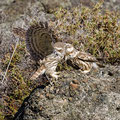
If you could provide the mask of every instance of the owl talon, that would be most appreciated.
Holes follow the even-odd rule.
[[[58,75],[53,75],[51,76],[57,80],[58,79]]]
[[[55,73],[51,74],[51,77],[55,78],[57,80],[60,76],[60,74],[59,76],[60,72],[53,72]]]

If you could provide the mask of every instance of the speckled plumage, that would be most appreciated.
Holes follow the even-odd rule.
[[[74,46],[68,43],[58,42],[53,45],[54,49],[54,52],[46,57],[46,58],[43,59],[41,66],[33,75],[31,78],[31,79],[35,79],[40,75],[44,74],[44,73],[51,76],[52,77],[57,79],[59,76],[57,71],[56,73],[56,68],[59,62],[64,59],[65,61],[69,59],[72,63],[74,65],[78,66],[80,70],[82,73],[86,73],[91,72],[89,71],[93,68],[92,67],[96,68],[98,67],[96,63],[97,62],[96,58],[89,54],[85,52],[81,52],[77,50],[73,47]]]
[[[98,64],[99,63],[95,57],[88,53],[84,52],[76,51],[77,55],[76,53],[76,56],[72,57],[72,54],[74,55],[75,52],[73,50],[73,53],[71,52],[69,55],[70,60],[73,66],[77,66],[80,70],[82,73],[86,73],[90,72],[92,68],[97,69],[98,67],[97,63]]]
[[[52,43],[55,43],[55,40],[53,36],[54,36],[52,32],[48,27],[48,24],[46,23],[44,24],[40,22],[38,25],[38,23],[33,25],[27,30],[26,37],[26,44],[27,48],[29,51],[31,55],[36,60],[42,59],[53,52],[53,48]]]
[[[13,31],[16,35],[18,35],[26,40],[26,46],[29,52],[33,58],[34,60],[38,61],[42,59],[41,65],[36,72],[32,75],[31,79],[35,79],[40,75],[44,74],[48,75],[57,79],[58,77],[58,72],[56,72],[56,69],[59,62],[64,59],[65,61],[69,59],[73,65],[78,66],[82,73],[89,73],[92,68],[92,67],[96,68],[98,67],[96,63],[97,62],[96,58],[89,54],[85,52],[81,52],[75,49],[72,44],[60,42],[56,42],[55,39],[54,33],[49,28],[47,23],[43,23],[39,22],[41,23],[36,23],[30,26],[30,28],[26,31],[23,29],[18,28],[14,28]]]
[[[40,75],[44,74],[45,72],[45,74],[57,79],[59,76],[57,71],[56,73],[56,69],[58,64],[62,59],[63,61],[63,59],[65,55],[65,51],[66,43],[65,43],[58,42],[53,45],[54,50],[53,53],[44,58],[41,64],[41,67],[32,75],[31,79],[35,79]]]

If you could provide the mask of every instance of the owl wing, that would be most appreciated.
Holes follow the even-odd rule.
[[[52,30],[50,29],[49,28],[47,22],[45,23],[39,22],[41,23],[36,23],[30,26],[31,27],[27,30],[26,35],[26,46],[33,59],[37,61],[44,58],[45,57],[53,52],[53,48],[52,43],[55,43],[56,42],[54,34]]]
[[[13,28],[13,30],[12,30],[14,34],[18,36],[18,37],[23,39],[24,41],[26,38],[26,30],[22,28],[18,27],[17,28]]]
[[[82,73],[86,73],[90,72],[91,68],[92,68],[92,64],[89,62],[84,61],[77,58],[72,58],[74,59],[70,59],[69,64],[70,65],[74,68],[81,71]]]
[[[78,57],[77,55],[78,59],[79,59],[83,61],[90,62],[97,62],[97,59],[89,53],[85,52],[79,52]]]
[[[92,61],[92,63],[96,63],[97,65],[98,66],[102,68],[106,66],[104,64],[99,62],[96,58],[89,53],[84,52],[80,52],[77,57],[77,59],[81,60],[82,61],[87,63],[88,64],[89,62],[89,65]]]

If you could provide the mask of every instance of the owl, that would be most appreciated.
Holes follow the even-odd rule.
[[[35,79],[40,75],[44,74],[45,73],[47,75],[51,76],[53,78],[58,79],[59,75],[58,76],[59,72],[56,72],[56,69],[59,62],[63,60],[67,61],[69,59],[73,65],[77,65],[80,69],[82,73],[86,73],[91,71],[92,67],[97,67],[97,64],[94,62],[97,62],[96,58],[89,54],[84,52],[81,52],[75,49],[72,44],[60,42],[56,42],[53,46],[54,50],[54,52],[46,57],[43,61],[41,67],[35,72],[31,78],[31,79]]]
[[[68,43],[66,43],[65,48],[65,59],[64,57],[65,61],[69,59],[75,58],[79,53],[79,51],[75,49],[73,45]]]
[[[72,66],[79,68],[82,73],[86,73],[90,72],[92,68],[93,68],[97,69],[98,67],[97,63],[98,63],[97,59],[90,54],[86,52],[81,52],[77,50],[73,47],[73,45],[66,43],[66,49],[65,60],[69,60]]]
[[[53,78],[58,79],[59,75],[59,72],[56,72],[56,69],[59,62],[64,59],[64,58],[66,54],[65,50],[66,48],[66,43],[58,42],[56,42],[53,46],[54,50],[53,53],[44,58],[42,62],[41,63],[41,67],[32,75],[31,79],[33,80],[35,79],[40,75],[44,74],[44,73],[49,76]]]
[[[77,66],[75,67],[79,68],[82,73],[86,73],[90,72],[92,68],[97,69],[98,69],[98,68],[100,64],[95,57],[94,57],[90,54],[86,52],[82,52],[75,50],[74,49],[71,53],[70,52],[68,56],[66,56],[67,58],[65,59],[69,59],[72,65],[73,66]]]
[[[28,50],[28,51],[34,60],[38,61],[42,61],[40,63],[40,68],[32,75],[31,79],[35,79],[40,75],[41,75],[45,74],[54,78],[58,79],[59,75],[59,72],[56,72],[56,69],[59,62],[63,60],[65,61],[70,60],[73,66],[78,66],[81,71],[81,72],[86,73],[90,72],[90,71],[92,68],[93,67],[97,68],[98,67],[96,63],[97,62],[96,58],[89,54],[85,52],[81,52],[75,49],[72,44],[60,42],[58,42],[55,36],[53,31],[49,28],[47,23],[38,22],[40,23],[35,23],[29,27],[29,28],[27,31],[21,28],[14,28],[13,30],[14,34],[18,35],[19,36],[23,39],[26,40],[26,47]]]

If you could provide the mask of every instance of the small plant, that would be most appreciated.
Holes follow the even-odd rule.
[[[4,120],[4,116],[3,111],[4,108],[1,104],[0,107],[0,120]]]
[[[59,63],[57,67],[57,71],[70,70],[74,69],[65,62],[62,63]]]
[[[26,81],[22,74],[23,72],[17,65],[20,63],[25,53],[25,42],[20,42],[22,43],[19,43],[11,61],[9,68],[7,72],[7,79],[9,79],[8,83],[8,87],[7,94],[3,96],[4,102],[4,108],[2,109],[6,109],[4,111],[3,113],[5,114],[5,116],[13,116],[17,111],[20,106],[25,98],[27,97],[32,89],[30,88],[30,84],[27,84],[27,79]],[[8,53],[4,56],[6,57],[2,60],[3,65],[3,69],[7,68],[8,65],[11,58],[10,55],[10,53]],[[2,113],[1,111],[0,116],[1,117],[0,119],[2,119],[2,116],[4,119],[4,115],[3,117],[2,114]],[[15,47],[13,45],[12,47],[12,51],[13,51]],[[7,109],[7,112],[5,112],[6,111]]]
[[[119,18],[120,20],[120,14],[119,14],[116,12],[107,10],[103,11],[102,10],[102,2],[97,4],[91,9],[86,7],[76,7],[69,10],[62,8],[57,9],[55,12],[56,20],[55,22],[51,22],[51,27],[52,25],[55,32],[56,30],[56,34],[60,40],[61,39],[63,40],[61,41],[69,42],[73,44],[76,48],[80,50],[82,43],[84,46],[84,50],[90,53],[95,56],[95,57],[100,58],[105,62],[113,63],[120,62],[120,23]]]

